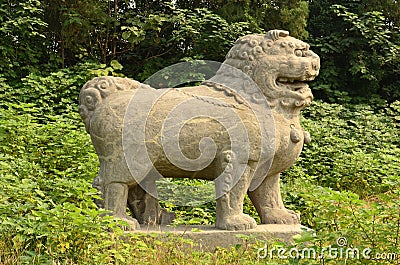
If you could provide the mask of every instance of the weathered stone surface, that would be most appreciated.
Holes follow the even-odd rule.
[[[247,192],[257,211],[263,224],[299,224],[299,215],[283,206],[279,183],[280,173],[288,168],[296,161],[304,143],[310,142],[310,135],[301,128],[299,120],[300,110],[310,104],[313,97],[307,82],[313,80],[319,73],[319,57],[309,49],[309,45],[288,35],[285,31],[273,30],[264,35],[251,35],[240,38],[229,52],[224,63],[214,77],[199,86],[180,88],[156,89],[129,79],[110,77],[95,78],[84,85],[80,94],[80,113],[100,160],[100,172],[93,184],[101,193],[103,200],[99,202],[100,206],[112,211],[115,216],[128,220],[134,228],[139,228],[139,223],[169,223],[175,216],[160,208],[158,203],[155,182],[159,177],[179,177],[200,178],[215,181],[217,202],[216,219],[216,228],[228,230],[242,230],[253,229],[257,226],[254,219],[243,213],[243,200]],[[128,217],[126,213],[127,204],[135,218]]]
[[[152,226],[143,226],[139,229],[134,231],[135,233],[146,234],[157,234],[162,239],[169,239],[165,235],[170,233],[175,236],[179,236],[190,239],[198,245],[194,246],[198,249],[208,251],[215,251],[216,247],[229,248],[238,244],[242,244],[244,243],[242,238],[248,236],[247,243],[253,243],[256,241],[277,242],[276,241],[289,243],[293,242],[293,236],[301,234],[300,233],[309,229],[298,224],[297,225],[277,224],[262,224],[253,229],[241,231],[233,231],[216,229],[214,226],[208,225],[209,226],[203,225],[179,226],[175,227],[171,226],[160,226],[156,227]]]

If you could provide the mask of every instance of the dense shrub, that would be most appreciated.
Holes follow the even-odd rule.
[[[88,137],[80,126],[73,121],[59,116],[53,121],[42,124],[32,115],[39,110],[31,105],[21,104],[8,104],[8,109],[0,109],[0,137],[4,144],[0,147],[1,155],[0,175],[2,182],[2,188],[0,192],[0,218],[1,242],[11,249],[16,249],[25,253],[20,253],[22,259],[35,258],[36,251],[40,251],[50,256],[58,254],[68,256],[73,259],[87,250],[87,243],[101,235],[102,221],[100,214],[93,203],[93,199],[98,193],[91,187],[89,179],[93,178],[96,170],[97,160],[95,156]]]
[[[398,177],[400,170],[400,159],[398,155],[400,151],[400,123],[400,102],[395,102],[386,106],[372,106],[364,104],[356,105],[350,105],[328,104],[316,100],[311,108],[304,111],[303,127],[310,132],[313,139],[310,145],[306,145],[299,160],[285,175],[285,180],[300,178],[309,179],[315,184],[339,190],[348,190],[358,194],[363,198],[369,196],[386,192],[390,190],[392,180]]]
[[[46,76],[29,75],[16,87],[10,87],[4,78],[0,85],[1,94],[0,109],[0,178],[2,182],[0,193],[0,264],[51,264],[51,260],[77,261],[88,255],[97,248],[108,242],[102,240],[109,238],[108,230],[116,225],[111,217],[102,217],[105,212],[97,209],[92,200],[98,196],[97,191],[91,187],[91,181],[96,176],[98,161],[90,141],[90,137],[86,133],[77,112],[77,96],[83,83],[93,76],[111,73],[115,69],[101,65],[85,64],[71,69],[61,70]]]
[[[13,103],[23,103],[34,104],[36,108],[32,111],[36,117],[50,115],[64,115],[77,112],[77,105],[80,89],[85,82],[96,76],[107,75],[118,75],[117,71],[122,69],[122,66],[114,60],[110,67],[102,64],[88,63],[82,63],[70,68],[63,69],[53,72],[48,75],[40,75],[34,72],[20,80],[22,81],[12,86],[8,85],[7,80],[0,75],[0,104],[2,105],[6,102]],[[4,108],[8,106],[2,106]],[[27,111],[29,108],[25,108]]]
[[[156,236],[145,237],[136,235],[120,238],[123,232],[117,222],[95,206],[92,200],[98,196],[90,184],[99,168],[96,155],[77,112],[77,92],[85,81],[95,75],[114,74],[120,66],[115,63],[114,67],[94,66],[90,72],[85,67],[62,70],[46,76],[28,76],[19,87],[10,87],[6,81],[0,83],[0,88],[3,92],[0,104],[0,177],[2,184],[0,191],[0,264],[152,264],[156,262],[163,264],[177,264],[187,262],[203,264],[217,263],[228,264],[265,264],[265,260],[257,260],[257,248],[264,243],[242,245],[230,250],[217,249],[213,254],[193,249],[193,242],[172,236],[166,241],[162,241]],[[345,236],[350,246],[361,248],[369,247],[375,252],[395,252],[398,247],[400,225],[399,210],[399,132],[400,102],[351,105],[329,104],[317,101],[304,113],[303,126],[313,137],[313,142],[305,147],[298,162],[289,170],[283,174],[282,186],[286,205],[302,214],[302,223],[316,230],[316,237],[306,233],[290,246],[302,247],[305,243],[318,249],[334,244],[338,236]],[[177,213],[176,224],[212,224],[215,220],[215,202],[193,207],[179,207],[163,202],[165,207]],[[308,264],[340,264],[342,260],[310,260]],[[268,261],[272,264],[298,264],[299,260],[285,260],[273,259]],[[254,208],[246,197],[244,210],[250,214],[256,216]],[[243,254],[251,257],[243,260]]]

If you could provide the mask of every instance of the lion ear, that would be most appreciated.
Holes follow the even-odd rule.
[[[284,30],[271,30],[267,32],[266,37],[267,37],[275,41],[276,40],[280,38],[281,37],[285,37],[289,36],[289,32]]]

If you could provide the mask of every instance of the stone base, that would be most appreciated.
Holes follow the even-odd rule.
[[[157,226],[157,227],[141,225],[141,229],[139,230],[131,231],[134,233],[156,233],[162,235],[166,233],[171,233],[178,236],[191,239],[198,244],[197,248],[208,251],[214,251],[216,247],[229,248],[238,244],[243,244],[243,238],[249,237],[249,241],[262,240],[272,240],[284,242],[290,242],[293,240],[293,236],[299,234],[303,231],[309,230],[309,228],[299,225],[264,224],[263,225],[259,225],[254,229],[242,231],[229,231],[217,229],[213,226],[209,225],[197,225],[185,226],[181,225],[177,226]]]

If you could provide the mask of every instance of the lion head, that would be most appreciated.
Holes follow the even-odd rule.
[[[90,120],[97,106],[101,104],[103,100],[111,94],[115,93],[116,91],[136,89],[141,85],[139,82],[125,78],[107,76],[101,77],[96,77],[84,84],[81,90],[79,97],[80,106],[79,107],[79,112],[81,117],[84,122],[86,131],[89,133],[90,131]]]
[[[238,68],[254,80],[267,99],[272,108],[280,104],[283,106],[300,109],[311,104],[313,96],[307,82],[312,81],[318,75],[320,66],[319,56],[310,50],[310,46],[304,42],[289,36],[288,31],[276,30],[272,30],[265,34],[257,34],[249,35],[239,38],[226,56],[225,64]],[[236,78],[225,71],[218,74],[221,75],[226,75],[226,78]]]

